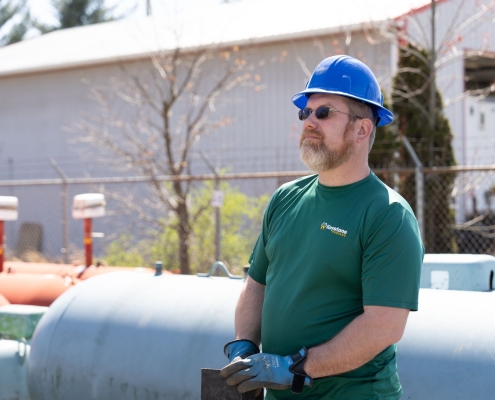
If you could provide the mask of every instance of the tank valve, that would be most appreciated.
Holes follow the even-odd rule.
[[[163,262],[161,261],[156,261],[155,264],[155,275],[153,276],[158,276],[162,275],[163,267]]]

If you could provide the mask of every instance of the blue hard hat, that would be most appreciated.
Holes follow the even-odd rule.
[[[292,97],[293,103],[300,109],[305,108],[310,95],[316,93],[335,94],[351,98],[362,102],[370,106],[377,118],[377,126],[383,126],[392,122],[394,117],[391,111],[383,107],[383,96],[376,78],[368,66],[353,57],[342,55],[329,57],[323,60],[316,68],[306,86],[306,89],[298,93]]]

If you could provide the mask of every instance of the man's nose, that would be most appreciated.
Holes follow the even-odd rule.
[[[314,130],[318,127],[318,123],[316,118],[314,114],[316,113],[312,112],[303,122],[303,131],[308,129],[309,130]]]

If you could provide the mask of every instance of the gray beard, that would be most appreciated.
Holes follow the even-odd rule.
[[[342,148],[335,150],[331,150],[322,142],[318,144],[314,144],[303,141],[300,145],[300,157],[303,163],[310,169],[316,172],[321,172],[330,170],[336,168],[349,160],[353,152],[352,142],[345,142]]]

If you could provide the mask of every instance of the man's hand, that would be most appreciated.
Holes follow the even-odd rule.
[[[295,371],[296,366],[304,362],[307,355],[307,351],[304,347],[300,352],[292,356],[288,356],[284,357],[272,354],[262,353],[253,355],[245,359],[237,359],[232,362],[221,370],[221,375],[227,379],[227,383],[232,386],[236,385],[239,393],[244,393],[253,390],[264,388],[276,389],[281,390],[291,387],[294,393],[300,393],[304,385],[308,386],[312,386],[312,379],[305,374]]]

